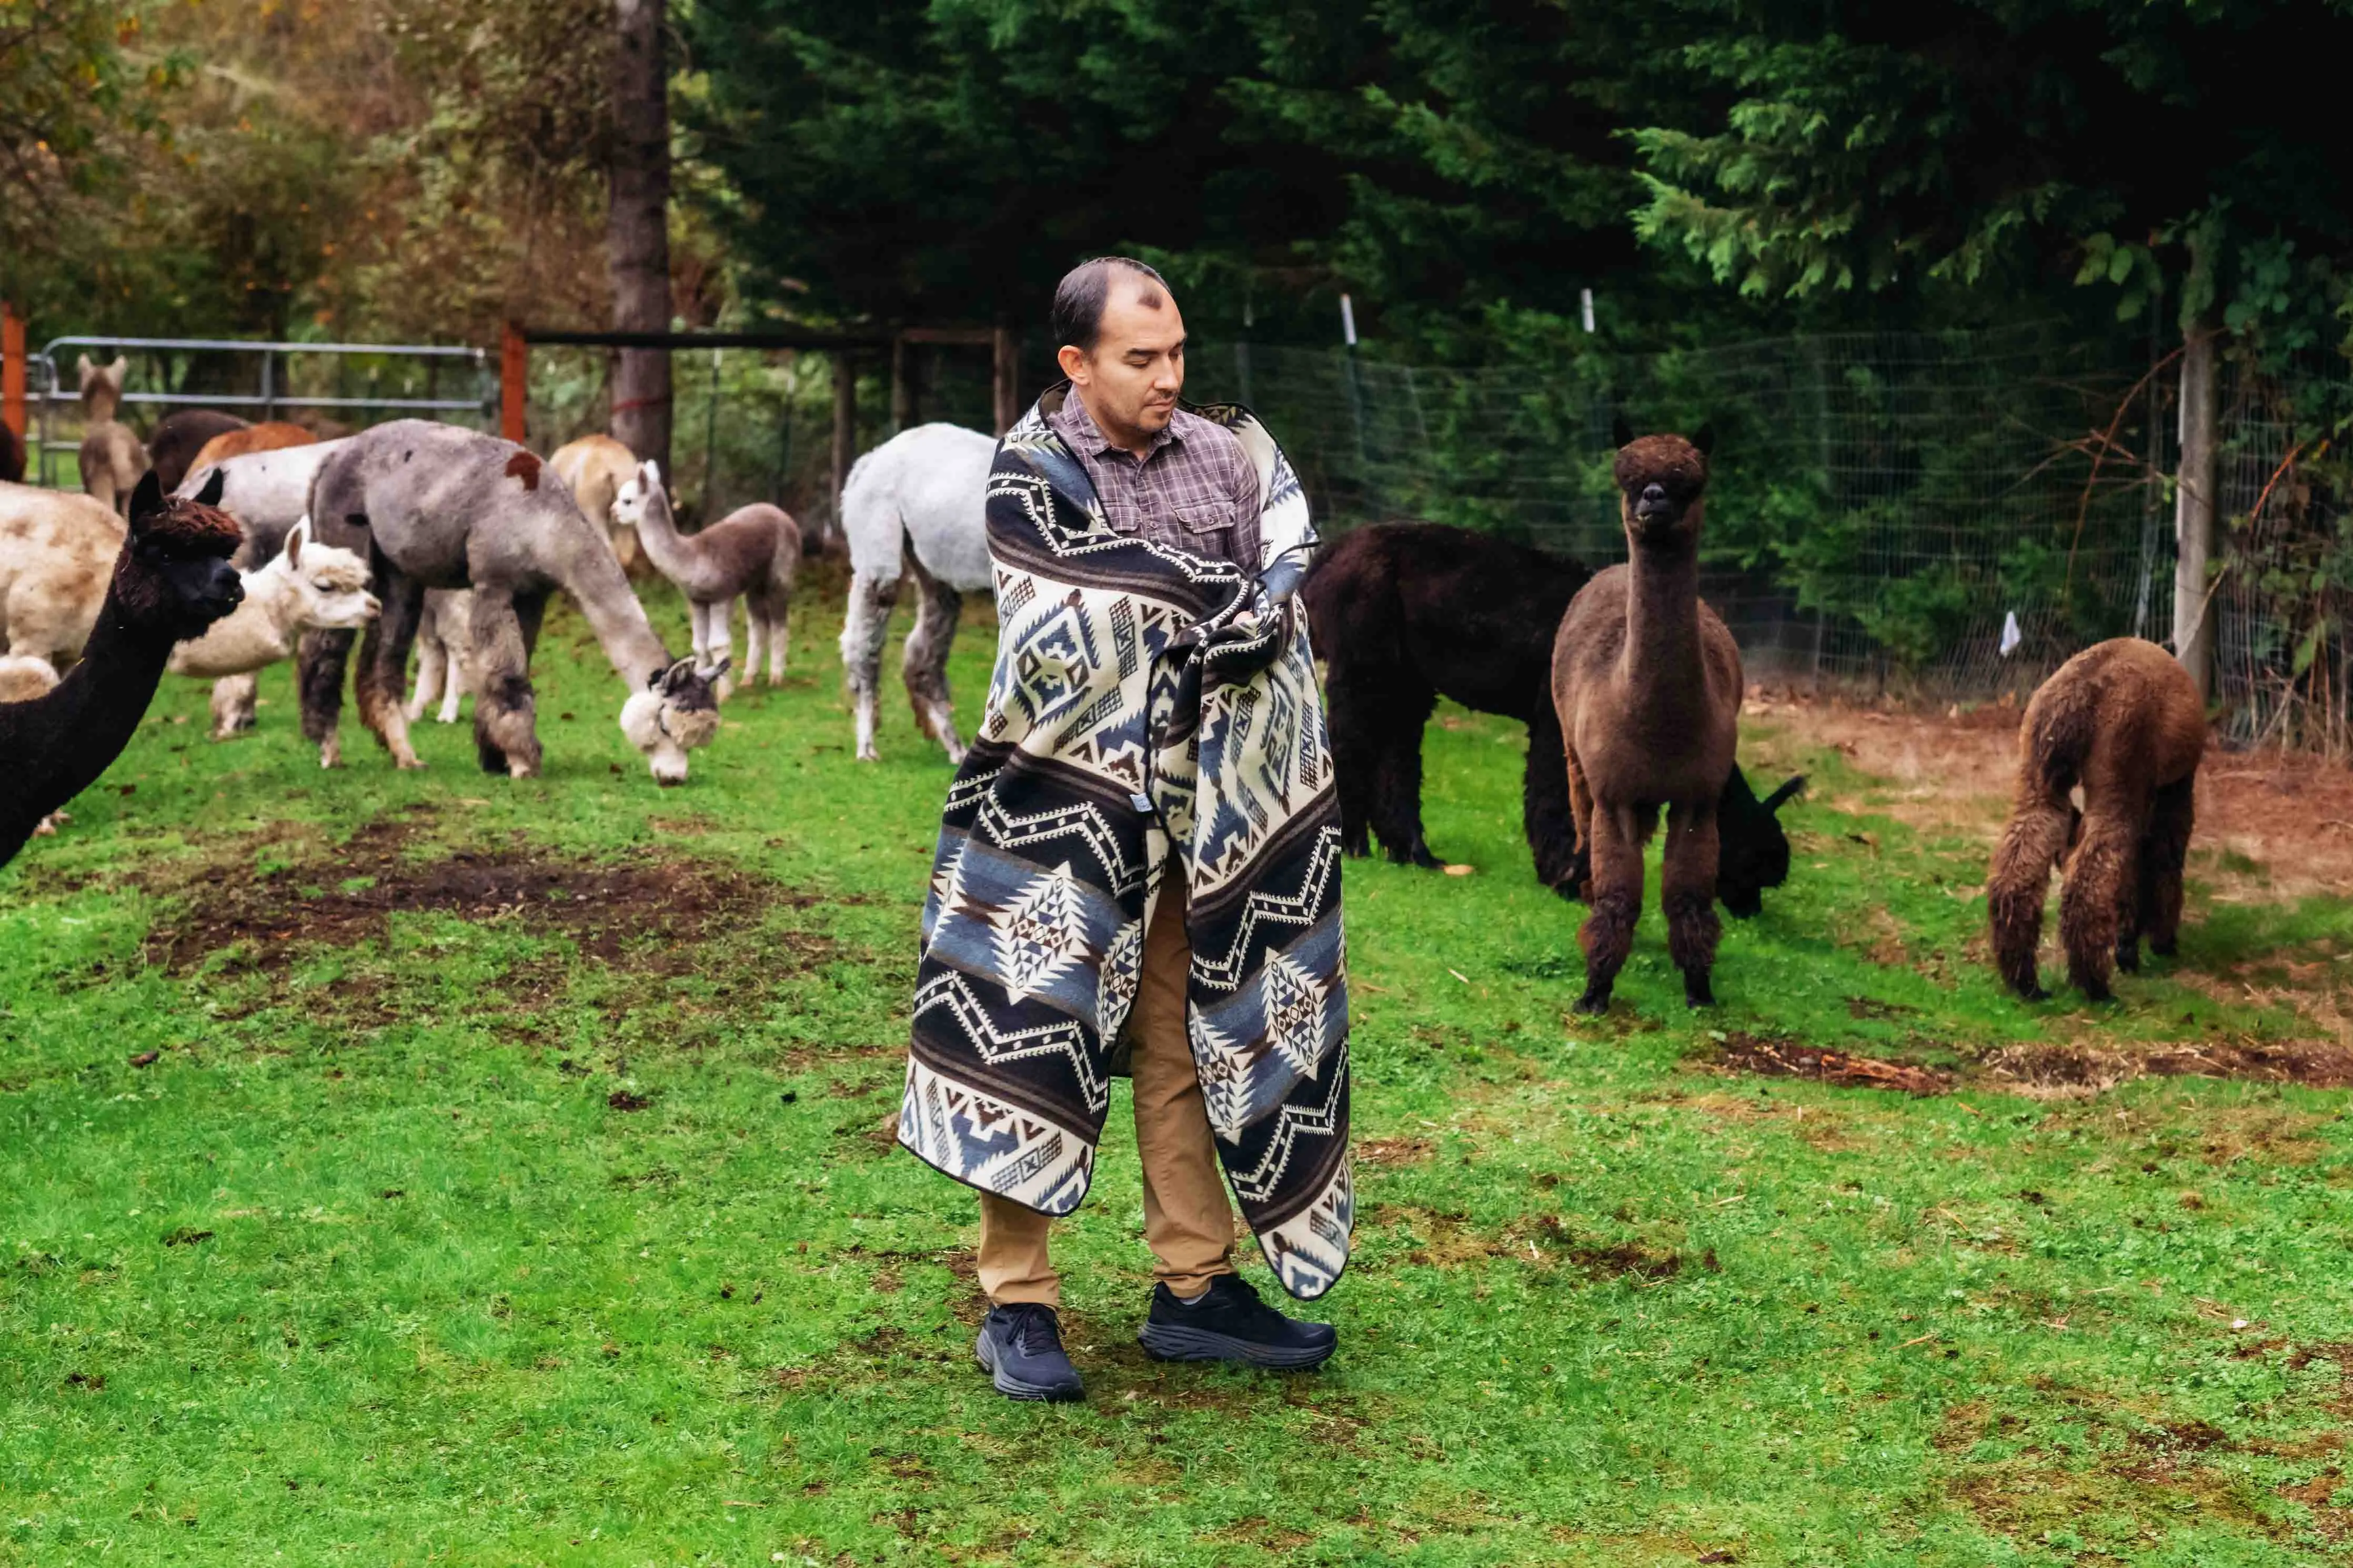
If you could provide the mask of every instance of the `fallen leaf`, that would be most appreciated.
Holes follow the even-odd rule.
[[[159,1059],[160,1054],[158,1050],[151,1049],[132,1056],[129,1059],[129,1064],[136,1068],[143,1068],[151,1065]]]

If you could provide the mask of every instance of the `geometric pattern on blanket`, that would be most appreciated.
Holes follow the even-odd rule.
[[[1237,435],[1261,477],[1262,554],[1255,572],[1111,530],[1085,472],[1049,423],[1069,387],[1052,389],[999,444],[987,483],[987,515],[999,620],[998,647],[980,731],[950,787],[925,906],[900,1142],[955,1179],[1054,1215],[1071,1212],[1086,1194],[1108,1106],[1113,1047],[1133,1005],[1158,879],[1171,863],[1187,879],[1187,1037],[1219,1152],[1239,1206],[1283,1289],[1304,1300],[1323,1294],[1345,1269],[1354,1214],[1340,841],[1328,738],[1303,615],[1292,598],[1316,540],[1297,477],[1262,425],[1238,405],[1196,408]]]

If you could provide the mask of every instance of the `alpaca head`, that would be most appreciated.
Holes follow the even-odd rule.
[[[292,587],[297,607],[295,624],[324,630],[359,629],[379,617],[382,605],[370,590],[370,572],[367,563],[353,551],[315,543],[311,537],[311,520],[306,514],[290,533],[278,561],[272,563]]]
[[[1636,437],[1623,417],[1614,426],[1619,447],[1612,473],[1620,498],[1622,521],[1630,544],[1651,548],[1687,548],[1696,543],[1703,515],[1702,498],[1708,479],[1712,429],[1704,426],[1689,438],[1674,435],[1656,435]]]
[[[659,502],[667,511],[672,504],[663,488],[658,462],[648,460],[639,465],[635,473],[617,489],[611,505],[611,521],[615,526],[634,527],[642,521],[649,507]]]
[[[128,618],[148,631],[165,634],[174,642],[195,638],[215,622],[233,612],[245,596],[241,579],[228,560],[243,538],[235,518],[216,508],[224,482],[217,473],[196,498],[165,497],[152,468],[141,479],[131,502],[129,537],[114,570],[113,591]]]
[[[92,421],[111,420],[118,406],[127,374],[129,362],[126,356],[120,356],[110,365],[97,365],[84,355],[79,358],[78,367],[79,394],[86,417]]]
[[[728,670],[729,661],[723,658],[715,666],[697,667],[692,659],[681,659],[651,678],[647,689],[632,695],[625,704],[619,721],[626,737],[647,757],[657,782],[666,787],[684,783],[688,775],[688,751],[710,744],[719,727],[718,704],[712,686]]]
[[[1760,802],[1754,795],[1743,773],[1736,765],[1720,802],[1717,892],[1727,911],[1738,918],[1750,918],[1762,910],[1762,890],[1785,883],[1790,864],[1790,845],[1776,814],[1780,806],[1802,790],[1807,782],[1805,774],[1790,778]]]

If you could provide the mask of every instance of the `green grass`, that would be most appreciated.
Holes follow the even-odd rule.
[[[201,688],[180,681],[68,829],[0,872],[0,1563],[1265,1563],[2274,1564],[2345,1561],[2353,1496],[2337,1474],[2353,1385],[2347,1096],[2283,1085],[2149,1077],[2094,1098],[2021,1099],[1986,1064],[2005,1047],[2309,1039],[2316,1026],[2234,983],[2293,961],[2344,973],[2353,903],[2194,905],[2180,969],[2127,983],[2117,1008],[2007,1001],[1981,963],[1981,843],[1872,816],[1878,785],[1769,731],[1752,739],[1865,814],[1796,805],[1797,873],[1759,920],[1727,930],[1715,1016],[1685,1014],[1652,910],[1608,1021],[1574,1024],[1576,912],[1534,885],[1517,839],[1517,730],[1458,713],[1430,734],[1431,837],[1475,877],[1350,866],[1360,1213],[1356,1263],[1326,1302],[1343,1354],[1308,1379],[1149,1363],[1132,1342],[1150,1281],[1131,1139],[1117,1106],[1093,1200],[1057,1234],[1088,1404],[1048,1409],[1000,1402],[972,1367],[971,1197],[889,1146],[923,879],[948,768],[892,707],[879,768],[851,764],[828,607],[800,616],[790,688],[740,697],[686,790],[659,793],[615,729],[620,688],[564,612],[541,651],[546,779],[516,784],[475,772],[466,731],[421,726],[429,773],[396,775],[347,719],[348,768],[322,774],[296,734],[289,675],[272,671],[257,736],[209,744]],[[1718,1037],[1799,1041],[1955,1069],[1960,1091],[1924,1098],[1734,1076],[1711,1062]],[[551,863],[592,889],[654,878],[647,897],[342,918],[453,867]],[[974,626],[955,670],[968,724],[984,687],[987,633]]]

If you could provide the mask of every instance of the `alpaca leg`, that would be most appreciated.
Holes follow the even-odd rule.
[[[1571,857],[1562,880],[1555,888],[1564,898],[1590,901],[1592,894],[1592,820],[1595,806],[1589,785],[1576,754],[1564,745],[1565,772],[1568,796],[1569,824],[1573,838]]]
[[[700,661],[704,668],[719,668],[723,665],[732,671],[732,626],[735,601],[731,597],[709,605],[705,628],[708,640],[705,657]],[[714,697],[723,703],[733,691],[735,685],[731,674],[723,674],[713,682]]]
[[[258,678],[251,673],[222,678],[215,682],[211,691],[210,707],[214,721],[213,739],[227,740],[255,726]]]
[[[1687,1005],[1693,1007],[1714,1006],[1711,974],[1720,934],[1720,922],[1715,910],[1720,845],[1715,801],[1701,807],[1678,803],[1669,808],[1662,871],[1662,896],[1671,957],[1683,975]]]
[[[1344,853],[1359,858],[1370,855],[1370,824],[1374,783],[1379,768],[1379,736],[1376,728],[1379,705],[1378,680],[1367,679],[1365,672],[1344,658],[1335,658],[1327,668],[1326,694],[1335,784],[1340,813]]]
[[[2060,928],[2072,983],[2094,1001],[2110,1000],[2109,967],[2124,910],[2134,898],[2139,835],[2132,822],[2095,809],[2085,814],[2082,841],[2071,858],[2063,881]]]
[[[961,763],[965,749],[955,730],[946,668],[961,611],[962,595],[926,572],[908,552],[907,563],[917,582],[919,595],[916,622],[902,650],[902,678],[919,729],[943,745],[952,764]]]
[[[339,727],[344,674],[355,636],[351,630],[315,630],[304,634],[298,644],[298,664],[302,728],[306,738],[319,746],[322,767],[332,768],[341,765]]]
[[[419,770],[425,765],[412,749],[401,698],[408,655],[422,612],[425,590],[423,584],[394,569],[380,555],[375,559],[375,587],[383,607],[379,618],[368,626],[361,640],[356,701],[363,723],[378,737],[399,770]]]
[[[769,611],[769,633],[767,646],[768,683],[772,686],[783,685],[788,658],[789,616],[789,597],[780,593],[772,599]]]
[[[757,601],[746,597],[746,656],[743,672],[743,684],[747,687],[760,683],[763,678],[767,647],[768,626]]]
[[[461,696],[472,689],[468,628],[444,618],[437,645],[444,660],[445,675],[438,722],[453,725],[459,721]]]
[[[1590,816],[1588,841],[1591,860],[1592,910],[1578,933],[1587,959],[1587,988],[1574,1006],[1577,1013],[1598,1015],[1607,1011],[1617,975],[1629,954],[1641,900],[1643,875],[1641,833],[1633,808],[1596,804]]]
[[[705,601],[690,599],[689,605],[691,626],[691,650],[695,663],[699,666],[707,666],[710,662],[707,653],[710,637],[709,626],[712,606]]]
[[[516,596],[501,588],[475,587],[470,637],[478,681],[475,708],[475,734],[480,763],[485,773],[504,772],[516,778],[534,775],[540,771],[541,752],[535,734],[535,699],[528,675],[529,655]]]
[[[2050,873],[2068,848],[2073,811],[2065,797],[2028,792],[2017,801],[1991,859],[1987,886],[1991,943],[1998,971],[2016,994],[2026,1000],[2041,1000],[2046,994],[2040,984],[2036,964]]]
[[[1568,898],[1577,890],[1570,879],[1576,865],[1576,832],[1571,814],[1567,761],[1556,712],[1547,695],[1530,720],[1528,757],[1524,780],[1524,833],[1532,850],[1538,881]]]
[[[860,573],[854,575],[849,591],[847,618],[839,639],[847,688],[855,704],[856,759],[861,761],[879,760],[875,742],[881,652],[899,589],[898,581]]]
[[[2141,842],[2138,889],[2141,929],[2148,939],[2151,951],[2160,956],[2172,956],[2176,952],[2183,900],[2183,869],[2194,824],[2194,780],[2187,778],[2156,792],[2149,826]]]
[[[413,692],[404,710],[405,717],[414,724],[441,697],[447,677],[445,651],[433,621],[428,615],[422,626],[417,646],[417,676]]]
[[[1382,748],[1373,784],[1371,826],[1391,862],[1436,868],[1443,863],[1427,846],[1421,816],[1422,742],[1427,721],[1435,703],[1435,692],[1424,685],[1392,686],[1384,697],[1381,718]]]

